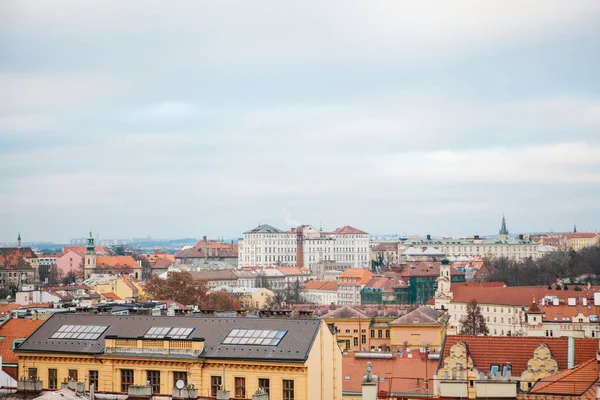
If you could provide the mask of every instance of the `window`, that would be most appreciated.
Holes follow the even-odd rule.
[[[258,387],[261,388],[262,388],[265,393],[270,394],[270,379],[266,378],[259,378],[258,383]]]
[[[378,338],[382,338],[383,337],[382,334],[382,330],[381,329],[377,331],[378,335]]]
[[[494,376],[498,376],[500,367],[496,364],[492,364],[490,368],[490,374]]]
[[[350,331],[351,330],[347,329],[346,328],[345,333],[350,333]]]
[[[235,377],[235,397],[238,398],[245,398],[246,396],[246,379],[243,377]]]
[[[169,337],[175,339],[183,339],[187,338],[194,329],[190,327],[151,327],[144,336],[145,338],[158,339]]]
[[[283,395],[282,399],[285,400],[294,400],[294,381],[292,380],[283,380]]]
[[[220,376],[211,376],[211,396],[216,397],[217,391],[220,390],[221,386],[222,382],[221,384],[222,377]]]
[[[121,372],[121,392],[128,392],[128,388],[129,386],[134,384],[134,371],[130,369],[122,369]]]
[[[98,390],[99,376],[99,372],[96,370],[90,370],[88,375],[89,377],[89,387],[90,389],[93,384],[96,390]]]
[[[375,338],[375,330],[371,330],[370,332],[370,336],[371,338]]]
[[[68,379],[69,381],[73,380],[74,381],[78,381],[78,370],[76,369],[69,369],[68,372]]]
[[[104,332],[109,326],[85,325],[62,325],[49,339],[70,339],[93,340],[97,340]]]
[[[29,368],[28,371],[28,378],[32,380],[37,380],[38,377],[37,372],[37,368]]]
[[[51,368],[53,369],[48,369],[48,388],[51,389],[57,389],[58,376],[57,375],[57,369]]]
[[[187,384],[187,372],[181,371],[174,371],[173,375],[174,383],[173,381],[174,385],[180,380],[183,381],[186,386]]]
[[[350,349],[351,345],[350,344],[350,340],[348,339],[346,340],[345,341],[345,348],[346,350]]]
[[[287,330],[265,330],[243,329],[233,329],[223,341],[222,344],[238,345],[256,345],[277,346],[287,332]]]
[[[147,380],[152,388],[152,392],[155,393],[160,393],[160,371],[152,370],[148,370],[147,373]]]
[[[385,336],[386,338],[390,338],[390,330],[386,330],[386,335]]]
[[[353,343],[355,347],[359,345],[358,342],[358,337],[354,337],[353,339]]]
[[[361,344],[365,344],[367,343],[367,339],[365,334],[364,334],[362,335],[361,336]],[[593,335],[593,332],[592,333]]]

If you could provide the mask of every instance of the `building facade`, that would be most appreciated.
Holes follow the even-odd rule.
[[[264,224],[244,233],[243,237],[238,244],[239,253],[238,266],[242,267],[255,266],[271,266],[275,265],[292,266],[312,268],[315,264],[330,261],[348,264],[354,268],[366,268],[370,265],[369,250],[369,238],[368,233],[346,225],[331,232],[324,232],[309,225],[303,225],[288,231],[283,231],[269,225]]]
[[[296,399],[300,400],[323,399],[341,400],[341,354],[336,344],[336,338],[324,322],[317,319],[207,318],[85,315],[65,314],[51,317],[15,350],[19,357],[19,374],[41,380],[45,389],[57,389],[64,380],[81,382],[87,391],[92,383],[98,392],[125,394],[135,389],[148,388],[153,395],[173,395],[176,382],[181,380],[184,388],[193,389],[196,397],[214,398],[220,390],[229,390],[232,398],[248,399],[260,388],[268,392],[271,400]]]

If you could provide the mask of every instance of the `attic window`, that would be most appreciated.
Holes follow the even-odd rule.
[[[161,339],[167,337],[174,339],[183,339],[187,338],[194,329],[190,327],[153,327],[148,330],[144,336],[144,338],[157,339]]]
[[[69,339],[92,340],[97,340],[104,332],[109,326],[89,325],[62,325],[49,339]]]
[[[241,345],[252,345],[273,346],[277,346],[288,330],[263,330],[241,329],[233,329],[223,341],[222,344]]]

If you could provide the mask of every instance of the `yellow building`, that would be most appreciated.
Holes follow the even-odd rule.
[[[573,250],[578,251],[584,248],[596,245],[600,243],[599,237],[597,233],[591,232],[582,232],[578,233],[569,234],[565,235],[567,239],[567,246]]]
[[[149,386],[155,394],[171,396],[177,381],[193,384],[200,397],[215,396],[217,391],[225,388],[230,391],[232,398],[250,398],[260,386],[269,392],[271,400],[306,399],[341,399],[341,354],[336,345],[336,337],[322,320],[313,319],[215,318],[126,316],[65,314],[51,317],[14,351],[19,355],[19,376],[36,377],[42,381],[44,389],[54,389],[67,379],[85,383],[87,389],[93,383],[97,391],[108,393],[126,393],[136,385]]]
[[[401,350],[407,347],[416,350],[428,346],[431,353],[435,353],[439,352],[442,346],[443,340],[446,334],[448,323],[448,317],[445,313],[438,311],[426,306],[421,306],[415,310],[389,323],[391,334],[391,346],[393,351]]]
[[[121,276],[111,276],[106,279],[99,281],[94,287],[95,292],[99,294],[112,293],[116,294],[121,300],[137,301],[139,297],[144,297],[145,293],[139,282],[129,275],[125,275]]]
[[[269,289],[263,288],[241,288],[234,288],[231,290],[231,294],[239,299],[240,303],[240,307],[250,310],[261,309],[266,307],[270,300],[270,299],[274,297],[275,293]]]

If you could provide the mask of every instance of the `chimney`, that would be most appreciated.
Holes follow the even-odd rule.
[[[574,354],[575,350],[574,339],[571,335],[568,338],[568,368],[570,369],[574,367]]]
[[[262,388],[258,388],[256,392],[252,395],[252,400],[269,400],[269,396]]]
[[[303,253],[303,242],[302,227],[298,227],[296,231],[296,238],[297,242],[296,247],[297,245],[296,254],[296,266],[299,268],[304,266]]]
[[[426,237],[428,241],[431,240],[431,235],[429,234],[427,234]]]
[[[225,366],[223,363],[222,368],[222,385],[221,390],[218,390],[216,394],[216,399],[219,400],[229,400],[230,398],[230,391],[226,390],[226,388],[225,384],[226,380]]]
[[[208,255],[209,247],[208,243],[207,236],[203,236],[204,248],[205,252],[204,257],[205,264],[209,263],[208,262]]]
[[[474,235],[474,240],[479,240],[480,238],[480,236],[478,235]]]
[[[519,240],[523,240],[524,239],[524,235],[523,234],[519,234],[518,236]]]
[[[367,363],[366,373],[363,377],[361,385],[362,387],[362,400],[377,400],[378,394],[378,380],[377,375],[372,373],[372,362]]]

